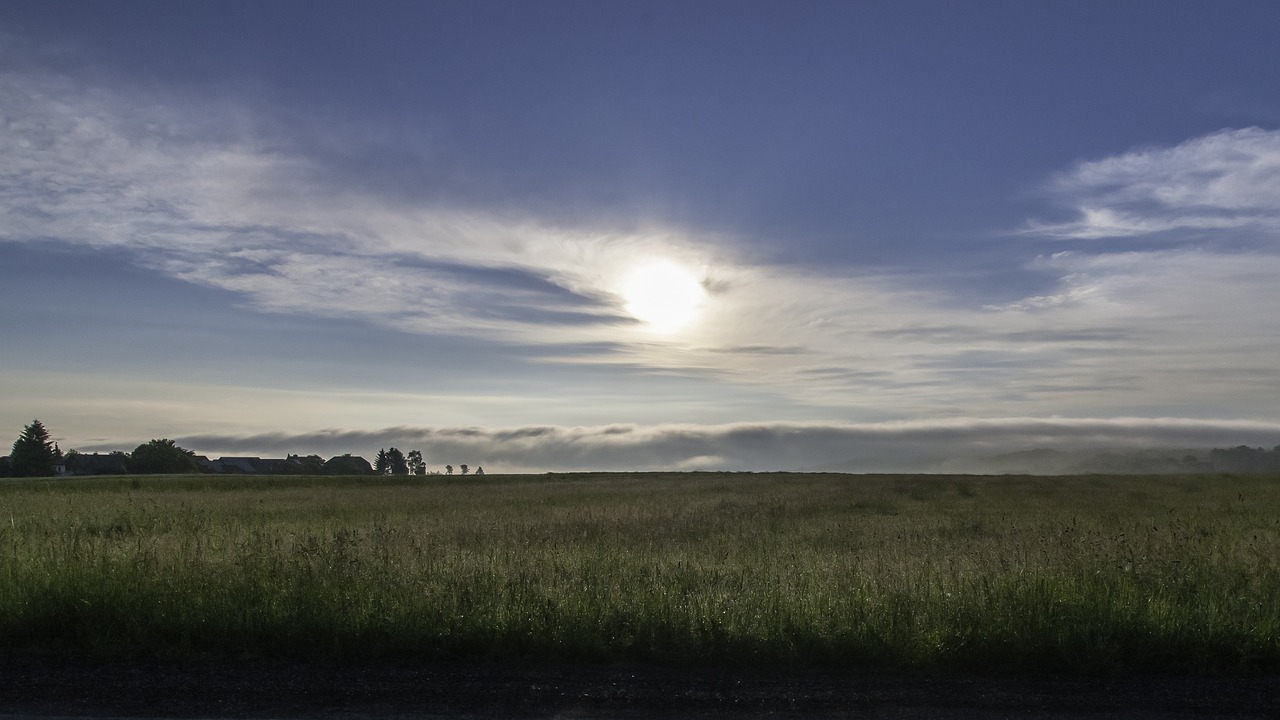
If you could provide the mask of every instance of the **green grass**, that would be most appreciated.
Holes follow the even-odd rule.
[[[745,664],[924,670],[1271,672],[1280,669],[1280,480],[1263,477],[1087,477],[1055,478],[692,473],[400,478],[123,478],[0,482],[0,651],[117,656],[295,657]]]

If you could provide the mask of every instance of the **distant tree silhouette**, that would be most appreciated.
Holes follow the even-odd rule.
[[[194,473],[199,471],[199,465],[195,458],[194,452],[182,448],[176,445],[175,441],[168,439],[154,439],[149,442],[138,446],[130,456],[129,467],[131,472],[139,474],[171,474]]]
[[[384,449],[380,449],[375,461],[374,468],[376,473],[381,474],[388,474],[390,469],[390,460],[387,451]]]
[[[477,466],[475,473],[477,475],[483,475],[485,474],[483,469],[482,466]]]
[[[411,450],[407,455],[407,462],[410,474],[415,475],[424,475],[426,466],[421,451],[417,450]]]
[[[446,465],[445,468],[446,470],[446,474],[451,475],[453,474],[453,466],[451,465]]]
[[[460,467],[461,474],[465,475],[468,474],[468,465],[463,463]]]
[[[406,475],[409,471],[405,456],[399,449],[392,447],[387,450],[386,454],[389,474],[398,475]]]
[[[1214,472],[1239,473],[1269,473],[1280,472],[1280,445],[1269,452],[1262,447],[1254,448],[1243,445],[1228,449],[1215,448],[1211,451],[1209,459]]]
[[[26,426],[12,447],[10,457],[10,473],[16,477],[38,477],[51,476],[55,474],[54,468],[60,458],[60,454],[51,440],[48,431],[38,419],[34,420]]]

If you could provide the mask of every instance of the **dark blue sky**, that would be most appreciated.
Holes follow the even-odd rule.
[[[73,38],[80,70],[101,82],[130,81],[220,101],[270,106],[269,116],[254,118],[276,141],[311,145],[360,179],[406,197],[596,220],[603,211],[619,221],[661,219],[744,234],[778,255],[777,236],[803,235],[793,252],[800,261],[896,262],[913,247],[978,243],[1028,207],[1026,193],[1052,169],[1150,144],[1171,144],[1224,127],[1274,126],[1280,118],[1275,68],[1280,67],[1279,11],[1268,2],[1018,2],[828,3],[369,3],[277,2],[9,3],[6,26],[50,44]]]
[[[1280,390],[1266,357],[1280,341],[1274,321],[1253,312],[1274,299],[1280,188],[1280,6],[1270,2],[369,2],[9,2],[0,7],[0,87],[7,172],[0,171],[0,201],[9,220],[0,229],[0,330],[26,340],[0,352],[15,390],[8,425],[39,414],[72,445],[158,434],[218,435],[412,427],[760,422],[877,423],[1000,417],[1174,418],[1260,422],[1280,420],[1259,398]],[[67,400],[41,407],[60,384],[93,388],[96,374],[145,387],[149,376],[175,383],[128,412],[103,410],[134,385],[103,389],[92,413]],[[662,322],[643,314],[633,274],[656,262],[681,270],[640,276],[670,302],[685,271],[700,289]],[[207,419],[173,394],[219,392],[238,398]],[[742,464],[712,451],[675,463]],[[48,326],[67,327],[91,343],[48,336]],[[36,308],[29,301],[35,287],[54,293]]]

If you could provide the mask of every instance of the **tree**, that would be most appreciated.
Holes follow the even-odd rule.
[[[194,473],[199,471],[199,465],[195,458],[195,452],[178,447],[174,441],[169,439],[155,439],[138,446],[130,456],[130,471],[139,474],[171,474]]]
[[[453,466],[451,465],[446,465],[445,468],[446,470],[446,474],[451,475],[453,474]]]
[[[411,475],[425,475],[426,466],[421,451],[417,450],[411,450],[407,455],[407,462],[409,469]]]
[[[461,464],[460,467],[461,474],[465,475],[468,474],[468,465],[466,464]]]
[[[377,474],[388,474],[390,466],[390,461],[387,453],[385,449],[381,449],[375,459],[374,469]]]
[[[389,473],[395,475],[403,475],[408,474],[408,468],[404,454],[398,448],[392,447],[387,451],[387,457],[389,468]]]
[[[50,438],[47,430],[37,418],[24,427],[22,434],[14,443],[11,450],[10,473],[16,477],[38,477],[54,475],[54,467],[59,458],[59,454]]]

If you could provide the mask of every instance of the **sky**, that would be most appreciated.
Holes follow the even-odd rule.
[[[1280,4],[1265,0],[704,2],[247,2],[62,2],[6,0],[0,17],[0,434],[40,418],[63,450],[120,451],[163,437],[204,455],[364,454],[389,446],[422,450],[430,469],[467,462],[491,471],[929,469],[941,459],[1040,448],[1268,446],[1280,441]]]

